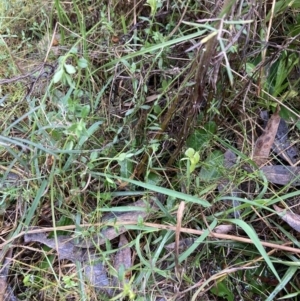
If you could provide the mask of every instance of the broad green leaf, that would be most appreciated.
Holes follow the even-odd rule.
[[[152,172],[150,172],[147,177],[147,183],[151,184],[156,185],[160,183],[162,179],[162,176],[156,173]]]
[[[217,127],[215,122],[208,122],[202,129],[198,130],[196,130],[188,137],[187,142],[187,146],[196,150],[200,150],[200,149],[205,147],[205,146],[209,145],[210,142],[217,130]]]
[[[127,178],[131,176],[133,172],[133,168],[134,169],[132,160],[130,160],[125,157],[124,160],[120,160],[118,163],[120,166],[120,172],[121,176]]]
[[[88,67],[88,61],[84,58],[80,58],[77,62],[78,67],[84,69]]]
[[[63,68],[60,68],[55,74],[53,77],[53,82],[56,83],[57,83],[61,80],[64,73],[64,72]]]
[[[62,79],[65,84],[67,83],[72,89],[76,89],[75,84],[72,79],[70,75],[66,73],[65,74],[64,72],[63,77]]]
[[[69,64],[65,64],[64,66],[67,73],[70,74],[75,74],[76,72],[76,70],[74,66]]]
[[[228,301],[234,301],[234,296],[232,292],[225,283],[225,280],[219,282],[217,281],[215,285],[210,291],[211,292],[215,295],[222,298],[227,300]]]
[[[204,162],[199,174],[200,179],[207,182],[218,178],[222,176],[221,168],[223,167],[224,156],[222,152],[218,150],[215,150],[210,154]]]

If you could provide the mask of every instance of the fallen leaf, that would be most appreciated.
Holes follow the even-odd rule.
[[[291,167],[293,166],[274,165],[272,166],[263,166],[261,169],[265,176],[268,181],[274,184],[284,185],[299,186],[300,186],[300,168],[299,166]]]
[[[279,207],[275,205],[273,205],[273,209],[274,208],[276,212],[278,212],[280,217],[286,222],[294,229],[299,232],[300,232],[300,217],[299,215],[286,210],[287,209],[282,209]]]
[[[98,291],[102,290],[106,292],[107,294],[111,296],[112,292],[110,282],[106,272],[107,270],[105,266],[105,265],[98,261],[101,259],[93,254],[93,260],[86,261],[82,264],[84,273],[90,284]]]
[[[183,252],[189,248],[195,241],[197,239],[191,238],[180,239],[179,243],[177,243],[179,252]],[[167,250],[171,252],[174,251],[175,247],[175,242],[169,244],[164,246]]]
[[[10,249],[6,255],[4,262],[0,270],[0,301],[18,301],[17,296],[16,298],[10,286],[7,282],[7,279],[10,267],[12,261],[11,259],[12,253],[12,249]]]
[[[254,150],[253,157],[254,162],[260,167],[264,165],[268,160],[269,154],[274,142],[275,138],[278,128],[280,122],[280,118],[279,114],[280,110],[280,107],[278,106],[275,113],[272,116],[269,120],[265,130],[263,134],[257,139]]]
[[[138,223],[139,218],[145,219],[151,214],[152,210],[156,210],[157,208],[154,202],[151,200],[147,203],[142,200],[137,201],[137,202],[127,205],[123,212],[110,213],[103,216],[102,220],[105,224],[105,222],[112,222],[117,221],[115,222],[121,223],[127,221],[134,222]],[[95,246],[105,244],[106,240],[111,240],[119,236],[127,231],[126,227],[122,226],[117,227],[107,226],[102,229],[99,234],[93,236],[93,238],[88,240],[83,239],[76,245],[85,248],[89,248]],[[135,210],[139,208],[141,210]],[[127,212],[124,211],[127,210]]]
[[[119,250],[117,252],[114,258],[114,263],[113,265],[115,269],[119,274],[123,268],[124,272],[124,279],[121,279],[128,283],[129,278],[131,278],[131,273],[130,269],[132,268],[132,261],[131,248],[127,246],[128,247],[124,247],[128,244],[128,241],[125,236],[126,235],[121,235],[118,247]],[[113,283],[115,287],[119,287],[119,288],[123,287],[124,282],[120,282],[118,277],[115,277]]]
[[[106,272],[105,266],[101,263],[99,258],[96,254],[96,249],[90,248],[92,249],[82,248],[76,246],[74,240],[67,236],[58,236],[57,239],[53,238],[48,239],[45,233],[38,233],[34,234],[24,234],[24,243],[35,242],[39,242],[49,247],[57,250],[58,259],[61,260],[66,259],[75,262],[77,261],[81,262],[86,277],[92,286],[94,286],[96,290],[101,290],[107,292],[105,293],[111,294],[111,290]]]
[[[59,260],[67,259],[74,262],[77,261],[84,261],[88,259],[89,253],[88,255],[87,250],[76,246],[75,240],[69,236],[58,236],[57,239],[53,238],[47,238],[47,235],[44,233],[37,233],[33,234],[24,234],[24,243],[35,242],[39,242],[49,247],[49,248],[56,249]]]
[[[288,134],[289,130],[288,126],[285,120],[281,118],[275,138],[274,143],[272,147],[272,151],[281,158],[288,162],[291,166],[297,162],[297,158],[299,157],[299,153],[298,149],[294,146],[293,146],[291,142],[288,138]],[[264,122],[264,126],[265,128],[269,119],[269,115],[267,111],[261,111],[260,116]]]
[[[48,238],[46,233],[32,233],[24,235],[24,243],[35,242],[39,242],[46,245],[50,248],[55,249],[59,260],[67,259],[73,262],[77,261],[81,262],[86,277],[90,283],[92,285],[98,290],[105,291],[108,295],[112,295],[111,284],[106,273],[105,265],[100,262],[100,258],[97,254],[97,246],[98,246],[121,235],[119,247],[120,249],[115,258],[115,266],[118,271],[122,264],[126,270],[130,269],[132,265],[130,248],[121,248],[128,243],[126,237],[121,234],[128,230],[122,226],[117,229],[114,227],[109,226],[99,232],[100,233],[91,239],[85,239],[78,242],[71,235],[59,236],[55,238]],[[123,207],[121,212],[110,213],[104,215],[102,219],[103,223],[116,221],[117,223],[128,221],[134,221],[138,222],[139,217],[145,218],[150,214],[149,209],[149,205],[152,209],[156,208],[153,202],[147,203],[141,200]]]
[[[216,227],[215,226],[214,232],[217,233],[222,234],[226,234],[231,231],[235,229],[235,226],[233,225],[220,225]]]

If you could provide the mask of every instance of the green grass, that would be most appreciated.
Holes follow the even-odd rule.
[[[11,173],[18,175],[21,185],[15,187],[1,186],[1,261],[3,265],[8,251],[12,252],[6,282],[18,300],[236,300],[294,300],[298,299],[298,234],[279,218],[272,205],[276,204],[299,213],[297,205],[298,191],[296,187],[271,185],[260,172],[246,172],[244,165],[254,166],[251,156],[255,142],[261,131],[260,110],[274,112],[277,104],[281,104],[281,115],[288,123],[290,140],[297,144],[299,133],[299,75],[298,40],[300,32],[299,3],[280,1],[273,6],[268,2],[224,1],[223,9],[206,1],[96,1],[26,1],[1,1],[0,8],[0,103],[1,107],[0,164],[1,182],[5,184]],[[87,249],[90,259],[82,261],[60,260],[56,249],[39,242],[23,243],[24,234],[46,233],[58,246],[60,238],[72,236],[75,242],[94,240],[94,248]],[[95,289],[83,271],[93,260],[104,265],[110,284],[110,293]],[[109,225],[117,231],[126,226],[125,236],[129,243],[120,246],[118,236],[98,246],[95,237]],[[149,217],[120,221],[119,217],[131,210],[133,216],[138,209],[126,206],[140,200],[148,205]],[[121,250],[128,252],[131,263],[125,268],[115,264]],[[228,168],[224,154],[229,148],[237,157],[237,162]],[[213,231],[224,225],[231,225],[231,232],[214,236]],[[107,212],[115,217],[108,222],[100,222]],[[273,164],[288,164],[270,155]],[[242,194],[234,194],[233,187],[240,187]],[[178,246],[185,241],[189,243],[183,248]],[[240,218],[232,219],[238,210]],[[285,249],[279,246],[291,242]]]

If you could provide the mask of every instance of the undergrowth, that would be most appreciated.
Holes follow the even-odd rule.
[[[263,132],[262,111],[274,112],[277,105],[281,106],[281,116],[288,124],[290,142],[297,144],[299,137],[299,5],[297,1],[163,1],[157,0],[139,1],[37,1],[3,1],[0,5],[0,56],[1,60],[0,75],[1,133],[0,137],[1,171],[1,263],[10,252],[11,258],[7,282],[12,294],[20,300],[276,300],[298,300],[298,254],[264,246],[263,242],[299,247],[299,235],[280,219],[271,205],[279,204],[297,213],[299,193],[296,187],[271,184],[257,171],[250,172],[242,166],[253,165],[252,154],[257,137]],[[58,259],[55,250],[38,243],[24,243],[23,235],[34,227],[54,229],[48,236],[56,238],[68,234],[87,240],[102,229],[100,222],[104,213],[123,207],[141,199],[153,206],[150,218],[129,225],[126,234],[133,261],[127,271],[115,268],[112,260],[119,249],[117,237],[96,248],[109,276],[116,274],[120,282],[111,294],[97,289],[85,278],[81,264]],[[216,238],[212,233],[216,226],[233,225],[230,238]],[[237,157],[236,163],[229,168],[224,153],[230,149]],[[241,187],[242,195],[235,194],[234,187]],[[235,238],[250,238],[247,242]],[[284,166],[291,162],[280,161]],[[270,161],[277,161],[274,154]],[[180,241],[183,247],[175,245]]]

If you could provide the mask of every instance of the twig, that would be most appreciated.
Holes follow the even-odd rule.
[[[53,227],[28,230],[23,231],[17,235],[0,244],[0,250],[10,244],[16,239],[21,237],[26,234],[42,233],[47,232],[60,231],[64,231],[77,229],[78,225],[68,225],[68,226]],[[255,244],[251,239],[232,235],[210,232],[207,236],[211,238],[215,238],[219,239],[236,241],[249,244]],[[128,221],[124,221],[120,222],[95,223],[85,224],[80,224],[79,226],[83,228],[105,226],[122,226],[126,225],[128,226],[133,225],[137,225],[136,222]],[[260,241],[261,244],[265,247],[273,248],[274,249],[300,254],[300,249],[283,245],[268,242]],[[154,228],[158,230],[167,230],[176,231],[176,226],[164,225],[153,223],[144,222],[142,226]],[[197,235],[202,235],[206,230],[198,230],[186,228],[181,228],[180,232]]]

